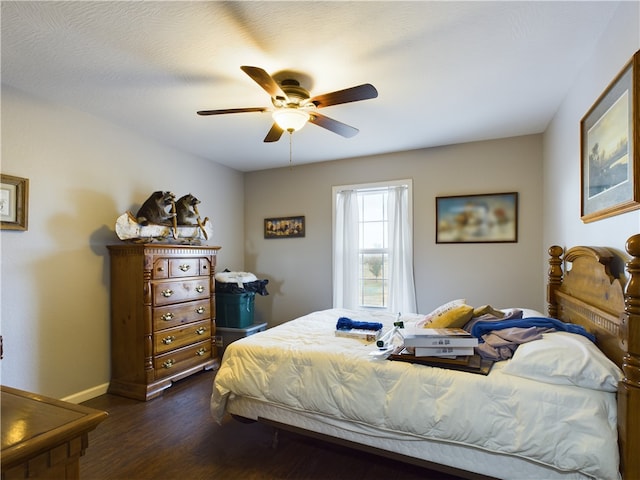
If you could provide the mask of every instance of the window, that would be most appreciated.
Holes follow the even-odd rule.
[[[377,188],[357,190],[359,218],[358,222],[359,238],[359,280],[358,278],[359,305],[363,307],[387,307],[388,289],[388,218],[386,206],[388,188]]]
[[[412,253],[411,180],[403,181],[333,187],[334,204],[334,308],[377,308],[393,311],[415,312],[415,290],[413,282]]]

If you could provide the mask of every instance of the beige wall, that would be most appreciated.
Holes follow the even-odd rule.
[[[10,88],[2,86],[2,173],[30,178],[29,227],[27,232],[1,231],[1,332],[4,338],[4,358],[1,362],[1,383],[60,398],[102,386],[109,381],[110,371],[108,257],[105,245],[119,241],[114,232],[115,219],[127,210],[136,210],[153,190],[166,189],[180,195],[191,192],[201,200],[200,213],[213,219],[214,235],[209,243],[221,245],[220,266],[237,265],[243,261],[243,191],[242,174],[206,160],[193,157],[131,134],[123,129],[88,115],[27,97]]]
[[[529,136],[384,155],[255,172],[245,174],[245,267],[261,278],[269,279],[269,297],[256,297],[256,321],[267,321],[272,326],[313,310],[332,307],[331,223],[331,186],[406,178],[413,178],[414,220],[414,266],[419,311],[426,313],[439,304],[456,297],[465,297],[472,305],[521,306],[543,310],[540,264],[544,261],[540,246],[542,239],[542,139],[540,135]],[[519,241],[512,244],[435,244],[435,196],[514,192],[519,192]],[[263,239],[263,218],[304,214],[306,218],[306,234],[305,238]]]

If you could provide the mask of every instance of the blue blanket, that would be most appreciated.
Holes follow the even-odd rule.
[[[491,321],[479,321],[474,324],[471,330],[471,334],[482,342],[482,336],[491,332],[491,331],[517,327],[518,328],[543,327],[571,333],[579,334],[584,336],[595,343],[595,336],[587,331],[585,328],[579,325],[561,322],[560,320],[546,317],[529,317],[527,318]]]

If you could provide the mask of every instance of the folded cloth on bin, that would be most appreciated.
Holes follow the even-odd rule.
[[[265,286],[270,282],[266,279],[262,280],[258,280],[256,276],[252,273],[246,272],[232,272],[226,269],[224,272],[216,273],[215,277],[216,285],[216,292],[223,293],[230,293],[234,294],[243,293],[257,293],[262,296],[270,295],[269,294]]]
[[[225,271],[221,272],[215,274],[215,281],[222,283],[232,283],[237,284],[238,287],[242,287],[244,283],[249,283],[257,280],[257,277],[253,273],[247,272],[232,272],[225,268]]]

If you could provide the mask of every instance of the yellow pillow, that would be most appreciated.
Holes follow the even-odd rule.
[[[463,304],[434,317],[431,322],[430,322],[424,326],[428,328],[459,328],[465,325],[472,317],[474,308],[468,305]]]

